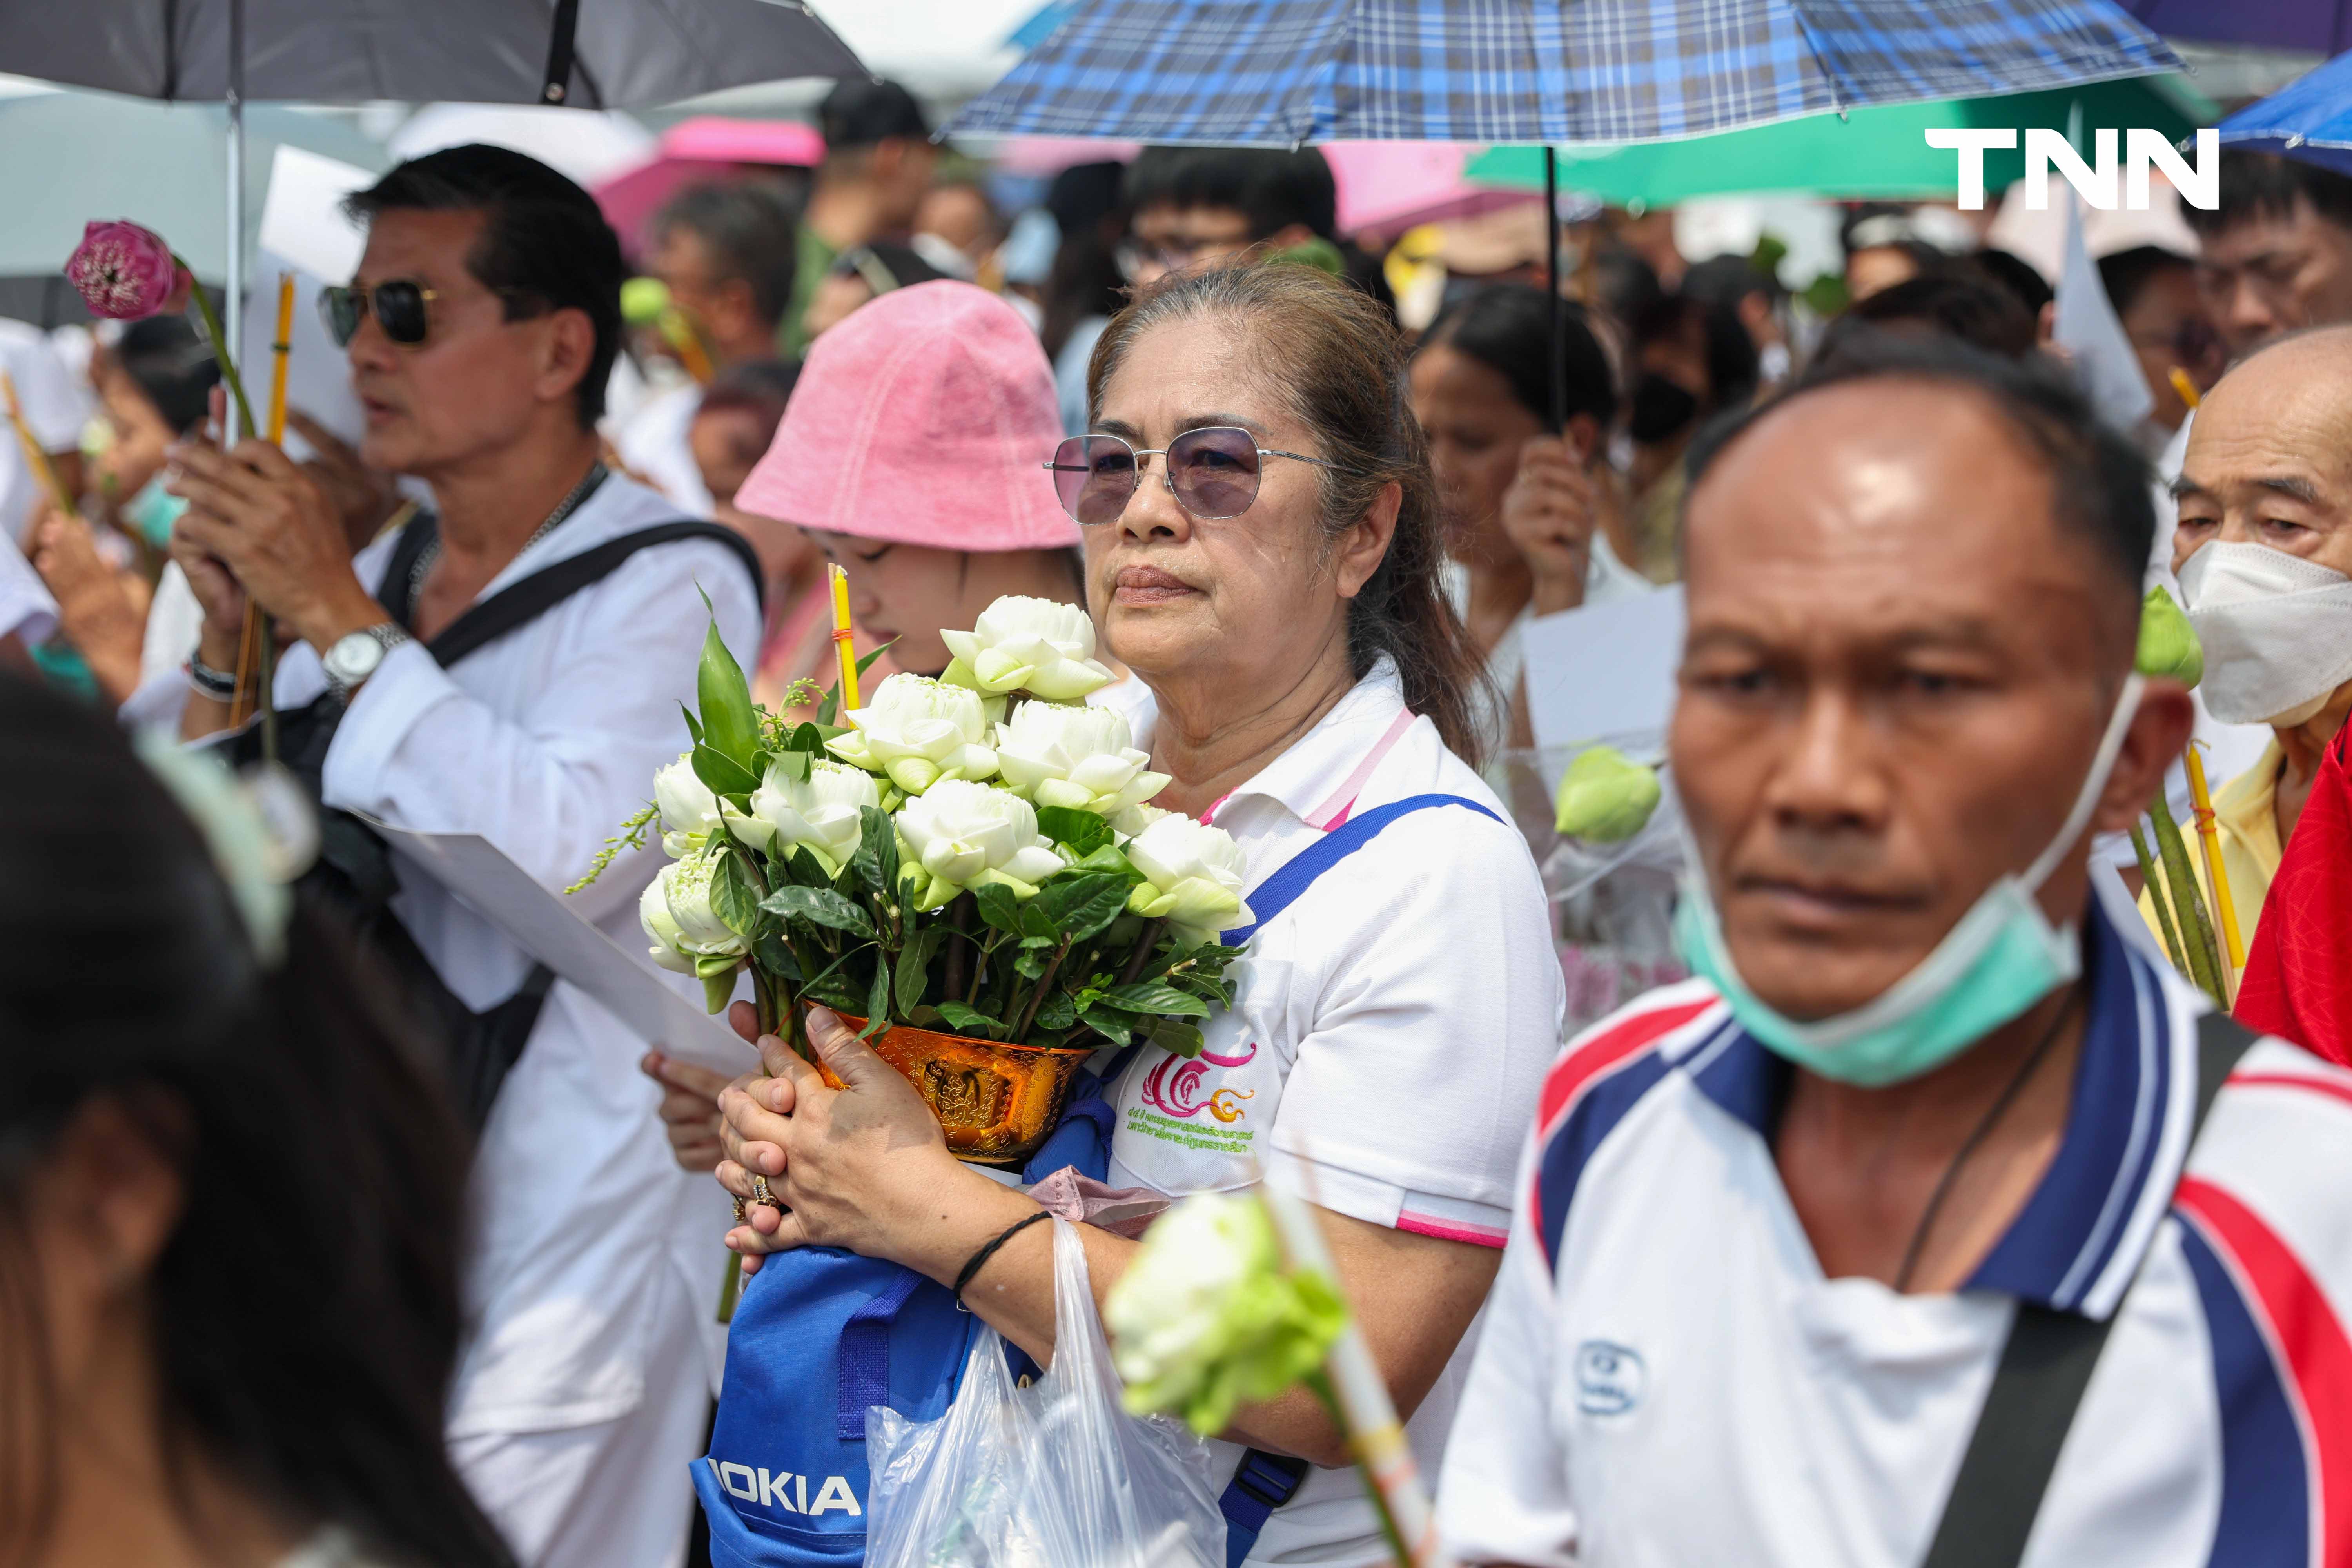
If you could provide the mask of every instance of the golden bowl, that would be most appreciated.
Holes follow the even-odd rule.
[[[971,1163],[1007,1163],[1025,1159],[1045,1141],[1066,1106],[1072,1084],[1092,1049],[1030,1047],[973,1038],[894,1025],[866,1042],[914,1086],[940,1122],[950,1151],[959,1158]],[[854,1030],[864,1030],[866,1019],[845,1014],[842,1020]],[[839,1080],[819,1062],[819,1069],[827,1083],[839,1088]]]

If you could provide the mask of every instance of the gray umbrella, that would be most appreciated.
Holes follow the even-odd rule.
[[[0,5],[0,59],[16,74],[155,99],[225,101],[228,113],[226,260],[228,341],[238,342],[245,257],[244,105],[253,99],[320,103],[438,100],[616,108],[661,102],[736,86],[783,79],[866,74],[855,55],[800,0],[589,0],[584,11],[581,0],[72,0],[72,4],[28,3]]]
[[[155,99],[331,102],[437,100],[616,108],[657,104],[730,87],[794,78],[864,75],[859,59],[804,5],[758,0],[71,0],[70,4],[21,4],[0,7],[0,59],[14,73]]]

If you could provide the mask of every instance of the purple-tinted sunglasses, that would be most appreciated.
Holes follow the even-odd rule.
[[[1259,447],[1254,434],[1238,426],[1204,426],[1179,434],[1166,449],[1139,449],[1119,437],[1097,434],[1070,437],[1060,443],[1048,465],[1061,506],[1079,524],[1090,526],[1114,522],[1123,512],[1139,483],[1143,459],[1156,455],[1165,457],[1163,479],[1182,509],[1196,519],[1221,520],[1241,516],[1258,496],[1264,458],[1283,458],[1339,469],[1342,465],[1307,455]]]

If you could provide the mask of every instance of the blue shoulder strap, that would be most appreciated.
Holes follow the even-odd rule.
[[[1267,922],[1306,892],[1316,880],[1400,818],[1423,810],[1449,805],[1464,806],[1499,822],[1503,821],[1491,809],[1465,796],[1433,793],[1408,797],[1353,816],[1283,865],[1247,896],[1253,924],[1223,931],[1221,941],[1226,946],[1243,946]]]
[[[1219,1507],[1227,1522],[1226,1568],[1242,1568],[1273,1511],[1286,1503],[1300,1487],[1310,1467],[1308,1461],[1250,1447],[1219,1500]]]

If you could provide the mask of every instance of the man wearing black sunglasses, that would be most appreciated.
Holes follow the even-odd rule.
[[[690,697],[708,599],[721,637],[748,655],[760,629],[755,568],[739,535],[680,519],[673,504],[602,466],[596,425],[621,332],[619,244],[586,192],[540,163],[509,151],[474,145],[403,163],[350,205],[370,231],[355,279],[323,300],[365,414],[364,460],[429,484],[434,507],[352,557],[333,508],[317,484],[268,442],[176,447],[174,489],[190,501],[173,546],[207,612],[181,727],[191,740],[225,730],[245,675],[237,638],[248,593],[292,637],[272,687],[285,759],[316,791],[330,829],[323,864],[346,895],[363,890],[367,817],[402,828],[478,834],[551,889],[577,879],[677,747],[677,701]],[[399,889],[362,933],[450,1039],[454,1079],[480,1127],[467,1292],[470,1335],[449,1400],[449,1441],[458,1468],[523,1564],[629,1568],[677,1561],[692,1510],[686,1467],[699,1451],[709,1405],[708,1288],[727,1199],[669,1161],[652,1089],[633,1069],[648,1043],[548,972],[415,864],[377,848]],[[614,937],[637,945],[635,898],[655,868],[629,856],[572,905]]]

